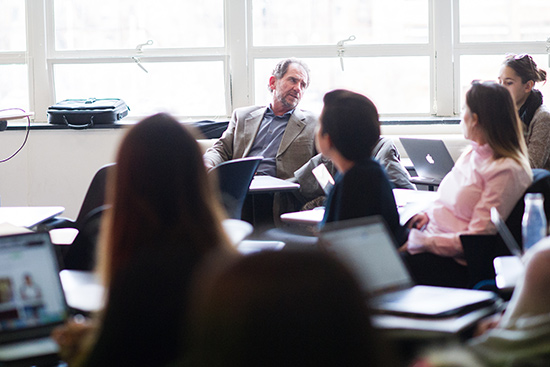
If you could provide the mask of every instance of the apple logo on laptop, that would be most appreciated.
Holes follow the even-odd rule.
[[[427,154],[425,158],[427,162],[433,165],[435,162],[433,158],[430,154]]]

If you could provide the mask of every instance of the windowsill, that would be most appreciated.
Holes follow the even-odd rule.
[[[379,120],[381,121],[382,129],[388,129],[392,130],[398,127],[414,127],[419,128],[426,125],[458,126],[461,118],[455,117],[413,117],[409,118],[405,117],[383,117]],[[64,125],[56,125],[43,122],[31,122],[30,129],[35,130],[80,130],[77,129],[70,128]],[[94,129],[116,129],[123,128],[134,125],[138,121],[136,120],[129,119],[125,122],[121,122],[114,124],[99,124],[81,130]],[[9,121],[6,130],[25,130],[27,127],[27,121]],[[182,123],[193,123],[192,119]]]

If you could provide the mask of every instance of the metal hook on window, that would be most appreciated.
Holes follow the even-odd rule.
[[[351,35],[348,39],[342,40],[340,40],[337,44],[337,53],[339,58],[340,56],[340,62],[342,71],[344,71],[344,66],[343,59],[345,51],[345,43],[351,41],[353,41],[357,38],[353,35]]]
[[[135,57],[131,57],[138,66],[139,67],[145,72],[148,73],[148,70],[143,66],[139,57],[133,56]]]
[[[137,45],[136,47],[136,51],[138,54],[142,54],[143,52],[142,48],[145,46],[149,46],[153,44],[153,40],[148,40],[146,43],[142,43]]]
[[[143,52],[142,48],[145,46],[149,46],[153,44],[153,42],[152,40],[148,40],[146,43],[142,43],[137,45],[136,48],[136,54],[138,55],[143,54]],[[148,73],[148,70],[142,65],[141,60],[139,56],[133,56],[132,58],[137,65],[145,72]]]

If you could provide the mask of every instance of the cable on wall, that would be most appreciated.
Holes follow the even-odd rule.
[[[26,116],[27,120],[27,123],[25,136],[23,141],[20,147],[11,155],[4,159],[0,159],[0,163],[4,163],[8,161],[14,157],[22,150],[26,143],[27,142],[30,130],[30,116],[28,115]],[[14,111],[15,110],[23,112],[24,114],[28,113],[24,110],[20,108],[9,108],[7,109],[1,109],[0,112],[10,111]],[[2,119],[0,116],[0,120]]]

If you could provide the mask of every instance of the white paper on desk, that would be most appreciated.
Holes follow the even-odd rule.
[[[0,236],[19,234],[25,233],[32,232],[31,230],[24,227],[14,225],[10,223],[6,222],[2,222],[1,224],[0,222]]]
[[[335,182],[332,176],[324,164],[320,164],[319,166],[315,167],[312,171],[316,179],[326,194],[331,190],[335,183]]]

